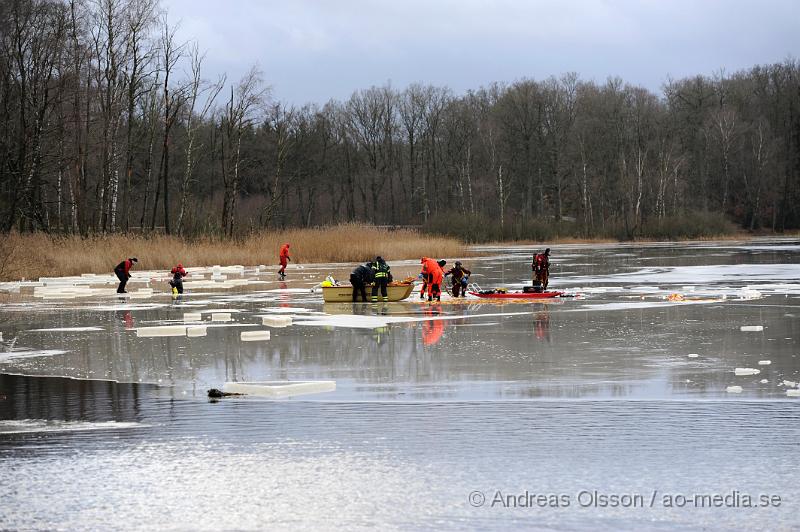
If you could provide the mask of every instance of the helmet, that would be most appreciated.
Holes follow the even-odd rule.
[[[550,253],[550,248],[546,248],[544,252],[545,255],[549,255]]]
[[[138,259],[135,257],[131,258],[130,257],[131,262],[138,262]]]
[[[456,261],[455,264],[455,266],[460,266],[462,265],[461,261]]]
[[[183,267],[182,263],[178,263],[177,266],[177,268],[183,268]]]
[[[384,260],[381,256],[377,256],[375,260],[380,263],[380,262],[384,262]]]
[[[445,266],[446,262],[445,260],[440,260],[438,261],[437,262],[440,267],[441,267]]]

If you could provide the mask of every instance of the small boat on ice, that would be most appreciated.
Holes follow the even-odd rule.
[[[323,298],[324,302],[352,302],[353,289],[351,285],[344,285],[340,286],[322,286]],[[392,283],[387,286],[387,295],[390,302],[394,302],[403,300],[409,297],[414,288],[414,283]],[[368,297],[371,293],[372,287],[368,285],[366,289]]]

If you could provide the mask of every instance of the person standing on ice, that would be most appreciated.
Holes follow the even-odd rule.
[[[172,288],[173,295],[183,294],[183,277],[188,275],[187,271],[184,268],[180,262],[176,267],[172,268],[171,273],[173,276],[172,280],[169,283]]]
[[[281,247],[279,256],[280,266],[278,273],[281,277],[281,279],[285,278],[285,269],[288,263],[291,259],[289,255],[290,244],[286,243]]]
[[[384,260],[381,256],[377,256],[374,263],[370,264],[373,274],[374,282],[372,290],[371,299],[373,303],[376,303],[378,298],[378,290],[380,289],[382,302],[389,302],[387,291],[388,282],[391,282],[392,278],[389,265]]]
[[[125,289],[127,283],[131,276],[130,274],[130,270],[133,265],[139,261],[136,257],[125,259],[114,268],[114,272],[120,281],[117,291],[117,293],[128,293]]]
[[[542,290],[546,290],[549,282],[549,273],[550,261],[549,263],[550,248],[546,248],[544,252],[536,254],[533,258],[532,264],[533,276],[533,286],[540,285]]]

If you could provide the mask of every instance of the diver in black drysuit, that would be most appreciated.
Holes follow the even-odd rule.
[[[360,293],[363,302],[367,302],[366,285],[374,281],[373,271],[367,262],[367,265],[360,265],[354,269],[350,276],[350,281],[353,288],[352,297],[353,302],[356,302],[358,294]]]

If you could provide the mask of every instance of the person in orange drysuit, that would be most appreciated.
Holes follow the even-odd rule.
[[[280,262],[280,268],[278,272],[281,278],[285,278],[285,269],[287,265],[290,260],[289,252],[290,244],[286,243],[280,248],[280,254],[279,258]]]
[[[437,301],[440,301],[440,287],[443,280],[444,274],[442,267],[446,264],[446,261],[441,260],[437,262],[435,259],[424,257],[421,259],[422,269],[421,273],[425,284],[428,290],[428,301],[431,302],[435,296]]]

